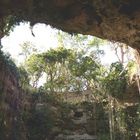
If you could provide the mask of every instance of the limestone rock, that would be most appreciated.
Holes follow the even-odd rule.
[[[52,26],[70,33],[79,33],[83,34],[92,35],[105,39],[122,42],[127,44],[136,49],[140,50],[140,5],[140,0],[82,0],[39,0],[41,1],[34,0],[18,0],[20,1],[15,0],[11,1],[10,0],[4,1],[6,0],[0,0],[0,38],[2,38],[6,32],[9,27],[13,23],[17,23],[21,21],[30,21],[32,26],[37,23],[43,23],[48,24]],[[6,24],[8,20],[11,24]]]

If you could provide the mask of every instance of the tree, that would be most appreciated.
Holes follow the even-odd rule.
[[[45,86],[46,88],[50,88],[50,91],[53,92],[55,91],[53,90],[59,91],[61,89],[62,91],[64,87],[65,88],[66,84],[65,84],[69,76],[68,75],[67,65],[68,61],[72,56],[73,55],[72,50],[64,48],[65,47],[57,47],[59,48],[52,50],[54,49],[51,49],[47,52],[43,54],[44,59],[46,66],[45,68],[45,72],[47,76],[47,78]]]
[[[26,61],[30,55],[34,53],[37,53],[37,49],[35,47],[32,43],[27,41],[28,42],[24,42],[24,43],[20,45],[22,50],[20,54],[18,55],[23,55],[25,57]]]
[[[44,62],[42,56],[39,54],[34,54],[30,56],[29,59],[27,59],[25,66],[26,66],[27,72],[28,72],[32,82],[32,86],[35,87],[39,86],[38,85],[39,79],[43,74],[43,72],[45,68],[44,69],[45,65],[44,67]]]
[[[29,87],[29,84],[30,80],[29,75],[23,66],[19,66],[21,67],[18,67],[19,75],[19,83],[22,89],[24,89],[24,90]]]

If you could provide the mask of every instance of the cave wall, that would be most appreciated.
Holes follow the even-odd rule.
[[[13,1],[7,0],[0,0],[0,37],[3,37],[5,33],[11,25],[17,23],[21,21],[30,21],[32,26],[37,23],[43,23],[48,24],[54,27],[70,33],[78,33],[92,35],[105,39],[122,42],[127,44],[134,48],[140,49],[139,47],[140,43],[140,1],[138,0],[80,0],[11,0]],[[8,26],[7,22],[11,23]]]
[[[17,140],[21,139],[24,140],[26,136],[23,131],[24,130],[23,127],[21,116],[22,98],[22,92],[20,88],[19,87],[17,76],[11,68],[7,63],[4,58],[0,56],[0,139],[3,140]]]

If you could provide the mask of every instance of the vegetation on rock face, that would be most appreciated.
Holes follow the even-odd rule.
[[[111,64],[109,73],[106,77],[104,83],[105,89],[106,87],[107,93],[108,93],[114,97],[120,99],[124,96],[121,96],[126,92],[127,84],[128,84],[127,81],[128,80],[127,76],[127,72],[128,71],[124,70],[123,65],[119,62],[115,62],[117,63],[113,63]]]
[[[27,129],[28,135],[28,139],[31,140],[36,140],[41,139],[39,140],[44,140],[50,135],[53,125],[54,122],[53,117],[55,117],[50,114],[52,113],[50,109],[46,107],[42,107],[44,108],[38,109],[38,110],[34,108],[29,112],[25,112],[23,115],[23,120],[25,123]]]
[[[18,73],[17,67],[13,60],[12,59],[11,57],[10,59],[10,54],[4,54],[0,48],[0,64],[6,67],[8,68],[6,69],[10,69],[10,70],[13,74],[14,75],[18,78],[19,74]]]

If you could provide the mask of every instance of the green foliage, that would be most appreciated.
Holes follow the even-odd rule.
[[[110,139],[109,134],[99,134],[98,139],[101,140],[109,140]]]
[[[21,67],[18,67],[19,75],[19,83],[23,90],[24,89],[25,89],[29,87],[29,80],[30,82],[29,76],[27,72],[23,66],[19,66]]]
[[[26,65],[27,67],[27,71],[31,74],[35,74],[33,73],[39,72],[36,74],[39,74],[44,66],[43,64],[44,62],[42,60],[42,56],[38,54],[36,55],[37,54],[33,54],[33,56],[32,54],[28,60],[27,60]]]
[[[0,61],[2,62],[2,66],[0,67],[4,66],[2,67],[7,67],[7,69],[11,69],[10,70],[17,79],[19,78],[19,76],[18,69],[16,65],[12,59],[9,54],[4,54],[0,49]]]
[[[110,70],[108,74],[105,78],[103,82],[104,88],[106,89],[107,93],[111,95],[116,98],[120,98],[123,97],[123,93],[124,95],[126,90],[127,84],[127,71],[125,70],[124,69],[123,65],[121,63],[117,62],[113,63],[112,63],[110,67]]]
[[[65,47],[59,47],[56,49],[51,49],[47,52],[43,54],[44,58],[45,58],[46,62],[51,64],[52,63],[58,63],[56,62],[60,63],[64,63],[67,59],[68,61],[68,59],[72,54],[72,50],[64,48]]]
[[[128,139],[135,139],[139,138],[140,134],[140,129],[139,131],[140,125],[139,121],[140,122],[139,110],[138,112],[139,108],[139,105],[135,105],[133,106],[129,106],[122,110],[122,113],[124,118],[124,122],[125,126],[124,124],[125,134],[125,138]]]
[[[80,57],[79,57],[71,61],[69,65],[69,69],[71,70],[72,74],[76,76],[77,77],[78,77],[82,76],[86,78],[91,79],[95,78],[96,75],[97,77],[97,71],[98,73],[99,66],[96,61],[94,61],[92,57],[88,56],[82,57],[84,56]]]
[[[58,33],[58,39],[61,45],[61,46],[65,46],[71,48],[80,50],[78,49],[80,49],[84,51],[86,51],[92,48],[96,48],[96,49],[100,47],[98,46],[105,44],[105,40],[99,39],[99,38],[87,35],[77,34],[71,34],[71,35],[67,33],[60,31]]]
[[[35,109],[31,110],[31,112],[30,113],[26,112],[23,115],[23,119],[27,127],[29,134],[28,139],[31,140],[42,140],[46,139],[46,138],[49,134],[53,126],[53,116],[52,118],[51,111],[49,110],[50,109],[45,107],[40,109]]]
[[[38,81],[40,77],[41,77],[44,70],[44,62],[41,55],[39,54],[34,54],[30,56],[28,60],[27,59],[25,66],[26,64],[27,73],[28,71],[29,76],[33,82],[33,87],[37,87]]]

